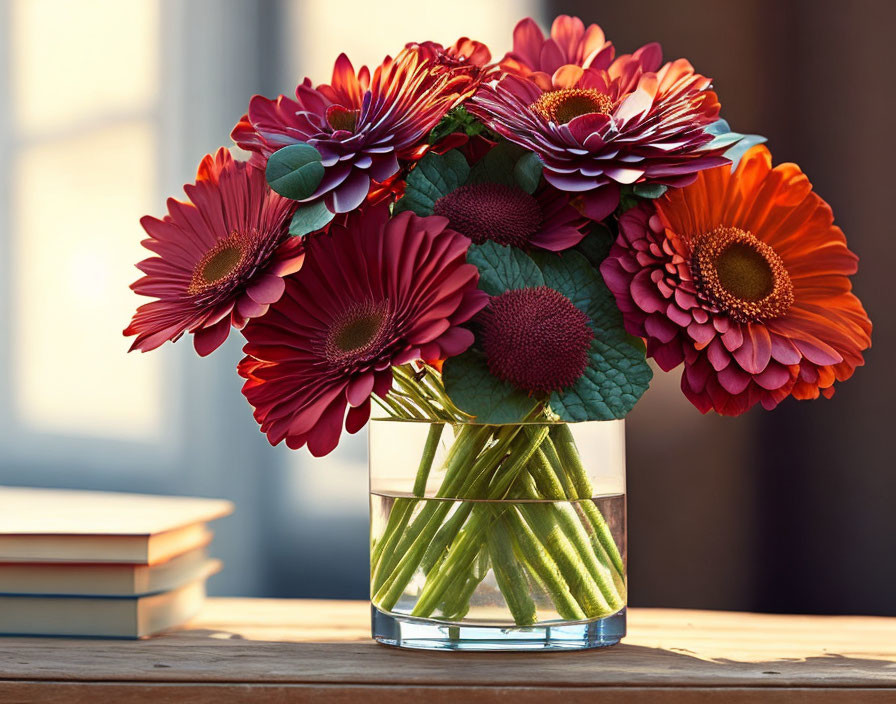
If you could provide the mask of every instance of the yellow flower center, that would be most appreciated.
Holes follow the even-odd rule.
[[[606,95],[594,89],[560,89],[543,93],[530,107],[535,112],[548,121],[560,124],[565,124],[577,117],[588,114],[602,114],[609,115],[613,109],[613,101]]]
[[[392,328],[392,317],[388,300],[359,302],[351,306],[335,319],[331,325],[324,344],[325,355],[330,362],[338,366],[344,366],[364,359],[370,354],[378,354],[381,347],[390,339]]]
[[[694,239],[691,265],[696,284],[706,298],[740,322],[755,322],[769,320],[783,316],[794,302],[793,286],[789,275],[780,257],[773,248],[758,239],[751,233],[735,227],[721,226]]]
[[[202,293],[227,281],[240,267],[246,258],[249,247],[250,238],[239,233],[234,232],[226,238],[220,241],[200,259],[195,268],[187,292],[192,295]]]

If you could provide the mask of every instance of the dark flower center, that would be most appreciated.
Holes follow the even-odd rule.
[[[251,249],[251,237],[234,231],[232,234],[216,243],[216,245],[201,258],[195,267],[188,289],[189,294],[194,295],[206,292],[210,289],[222,286],[238,275]]]
[[[541,207],[535,198],[521,189],[495,183],[482,183],[462,186],[437,200],[433,213],[448,218],[451,228],[467,236],[476,244],[491,240],[503,245],[522,247],[528,244],[530,237],[538,231],[542,223]]]
[[[328,124],[335,130],[340,130],[352,132],[355,130],[360,111],[356,109],[350,109],[335,105],[331,105],[326,112],[326,119]]]
[[[740,322],[766,321],[783,316],[794,302],[792,282],[782,260],[772,247],[759,240],[751,233],[738,228],[720,226],[694,240],[691,266],[696,284],[706,298]]]
[[[391,337],[393,326],[392,316],[388,300],[367,301],[354,304],[337,316],[331,323],[324,345],[324,352],[327,360],[337,366],[343,367],[368,361],[378,356]]]
[[[593,89],[561,89],[545,92],[529,107],[547,121],[559,124],[565,124],[580,116],[593,113],[608,115],[613,111],[613,102],[609,96]]]
[[[480,315],[482,347],[492,374],[531,394],[546,395],[572,386],[584,374],[589,362],[588,354],[593,335],[588,316],[574,305],[566,296],[551,288],[541,287],[511,290],[492,298],[488,306]]]

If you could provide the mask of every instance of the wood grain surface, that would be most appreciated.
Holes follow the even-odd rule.
[[[181,631],[141,641],[0,638],[0,703],[37,702],[219,702],[339,702],[361,701],[492,702],[511,697],[518,704],[555,702],[674,703],[816,702],[820,704],[896,702],[896,619],[868,617],[815,617],[632,608],[629,615],[629,635],[622,644],[609,649],[571,653],[437,653],[400,650],[374,644],[369,638],[369,606],[364,602],[285,600],[211,599],[200,617]]]

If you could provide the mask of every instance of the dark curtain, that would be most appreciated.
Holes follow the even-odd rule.
[[[852,380],[840,386],[832,401],[786,402],[773,412],[753,411],[738,419],[699,416],[677,392],[678,374],[661,375],[629,420],[630,575],[632,604],[815,613],[896,614],[896,463],[892,458],[896,375],[889,365],[894,356],[893,269],[896,258],[894,164],[896,160],[894,78],[896,3],[885,0],[674,0],[594,1],[548,1],[546,17],[566,12],[600,24],[621,54],[650,41],[660,41],[667,59],[687,57],[699,72],[713,77],[727,119],[738,131],[766,134],[775,162],[799,162],[820,195],[829,202],[861,263],[854,284],[874,323],[873,348]]]

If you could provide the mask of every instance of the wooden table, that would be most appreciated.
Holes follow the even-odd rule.
[[[375,644],[369,638],[369,606],[362,602],[211,599],[202,615],[185,630],[143,641],[0,638],[0,703],[8,704],[38,701],[65,704],[94,703],[175,702],[179,704],[249,702],[418,702],[422,704],[496,702],[507,698],[515,704],[548,703],[628,704],[784,702],[788,704],[896,702],[896,619],[861,617],[814,617],[632,608],[629,619],[629,635],[622,645],[603,650],[572,653],[504,654],[404,651]]]

